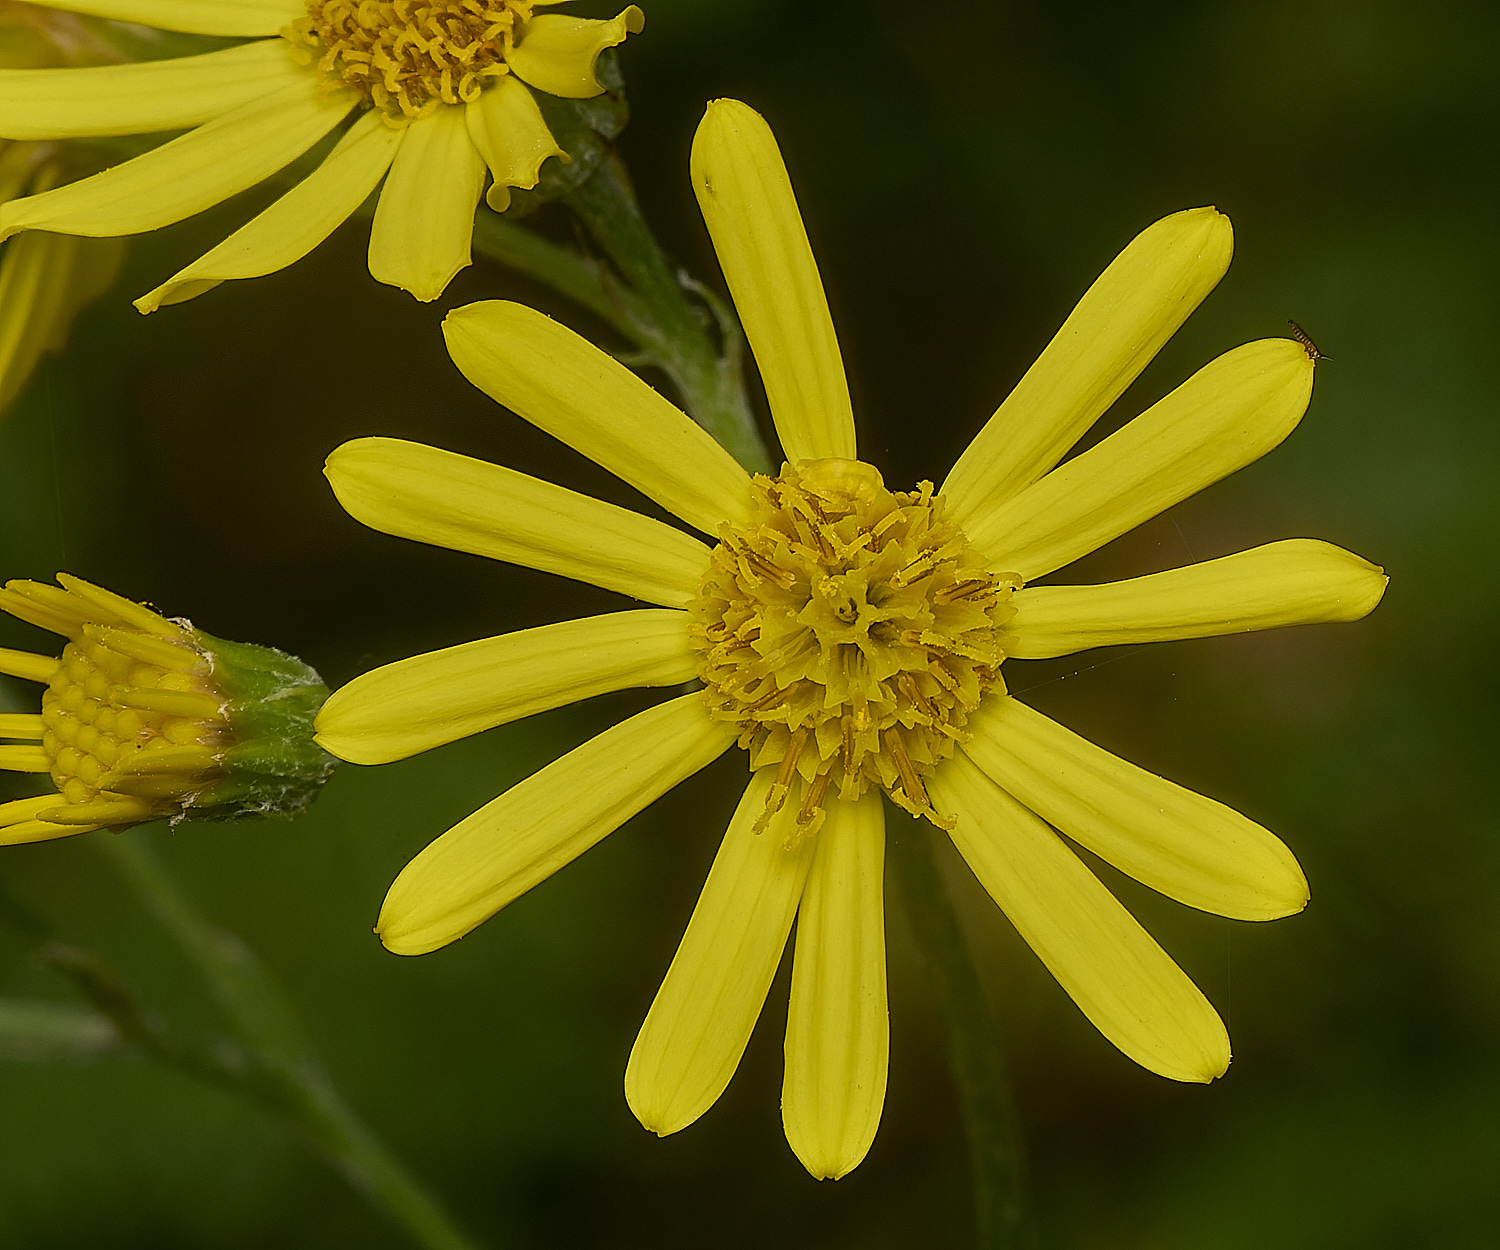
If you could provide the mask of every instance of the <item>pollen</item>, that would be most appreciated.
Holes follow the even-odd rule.
[[[779,477],[754,476],[751,521],[742,528],[725,525],[690,610],[690,631],[713,716],[736,724],[753,768],[777,769],[758,831],[785,803],[795,783],[802,782],[795,834],[815,833],[829,798],[854,799],[878,785],[903,809],[948,829],[954,822],[934,809],[923,780],[965,737],[964,723],[988,691],[999,688],[1017,577],[990,573],[957,526],[943,518],[943,500],[926,481],[911,492],[889,492],[876,468],[860,461],[824,459],[786,467]]]
[[[509,72],[506,58],[537,0],[307,0],[308,15],[295,20],[281,32],[292,44],[294,56],[305,65],[315,63],[328,81],[355,89],[396,127],[428,115],[444,104],[470,103],[478,98],[486,82]]]

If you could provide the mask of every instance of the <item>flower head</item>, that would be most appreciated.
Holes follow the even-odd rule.
[[[314,672],[299,660],[273,649],[222,640],[68,574],[58,574],[59,586],[12,580],[0,592],[0,610],[69,639],[59,658],[0,648],[0,673],[45,684],[39,714],[0,715],[0,737],[25,744],[0,746],[0,769],[49,775],[53,788],[45,794],[0,804],[0,845],[39,841],[163,818],[224,820],[250,816],[292,815],[310,803],[335,762],[312,743],[312,718],[328,692]]]
[[[1115,643],[1183,638],[1363,616],[1383,594],[1383,572],[1354,555],[1311,539],[1287,542],[1099,587],[1029,585],[1270,450],[1296,426],[1310,398],[1313,362],[1297,342],[1265,339],[1228,352],[1113,435],[1058,464],[1222,276],[1232,247],[1228,221],[1211,208],[1178,213],[1149,228],[1107,269],[941,485],[894,492],[857,452],[849,394],[825,297],[775,140],[758,114],[727,99],[711,104],[693,146],[693,184],[767,391],[786,462],[778,476],[748,475],[701,429],[617,362],[537,312],[498,301],[455,310],[444,326],[455,363],[492,397],[590,457],[717,543],[712,547],[680,530],[498,466],[395,439],[361,439],[335,450],[326,470],[345,509],[376,529],[577,578],[660,606],[541,627],[413,658],[362,676],[333,696],[318,719],[319,741],[348,760],[379,763],[607,690],[702,680],[703,688],[668,700],[608,730],[519,783],[433,842],[404,869],[386,897],[377,932],[392,951],[421,954],[462,936],[737,742],[750,750],[751,777],[628,1065],[625,1093],[639,1119],[660,1134],[684,1128],[712,1105],[733,1074],[797,920],[782,1106],[788,1141],[813,1175],[839,1177],[858,1164],[872,1141],[883,1103],[888,1045],[882,901],[884,817],[880,793],[946,831],[983,885],[1095,1026],[1130,1058],[1173,1080],[1210,1081],[1229,1063],[1228,1037],[1212,1006],[1063,841],[1056,830],[1171,898],[1229,917],[1261,921],[1301,910],[1308,890],[1295,858],[1271,833],[1235,812],[1122,761],[1006,694],[1001,664]]]
[[[324,240],[384,182],[371,230],[369,265],[372,276],[430,302],[469,261],[474,212],[488,172],[490,207],[503,211],[514,188],[533,188],[548,157],[565,159],[531,92],[583,99],[603,92],[593,72],[600,53],[643,28],[643,12],[632,4],[613,19],[596,21],[534,11],[559,0],[63,0],[55,6],[196,34],[261,37],[222,50],[165,60],[78,69],[0,71],[0,137],[47,140],[187,129],[188,133],[102,173],[0,207],[0,240],[27,229],[86,236],[117,236],[152,230],[193,215],[279,172],[356,115],[321,163],[287,193],[218,246],[135,303],[142,313],[193,297],[226,280],[264,275],[294,263]]]

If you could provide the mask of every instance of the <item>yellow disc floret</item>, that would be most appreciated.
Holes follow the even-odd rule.
[[[291,23],[282,33],[293,43],[294,54],[309,64],[316,58],[320,70],[332,81],[353,88],[386,114],[387,119],[397,125],[428,115],[443,104],[467,103],[477,99],[485,81],[510,72],[505,62],[521,26],[531,17],[534,0],[307,0],[308,15]]]
[[[82,637],[65,647],[59,668],[42,697],[43,747],[51,758],[51,777],[69,806],[48,812],[45,818],[58,823],[91,823],[111,813],[130,821],[177,814],[190,797],[224,775],[219,761],[229,733],[223,701],[213,688],[209,658],[184,629],[162,620],[171,631],[150,632],[86,623],[81,626]]]
[[[805,833],[816,829],[829,793],[851,800],[878,784],[901,806],[946,828],[952,824],[932,807],[922,779],[964,738],[964,724],[987,691],[999,685],[1015,578],[990,574],[958,528],[943,518],[943,501],[925,481],[912,492],[889,492],[874,467],[859,461],[826,459],[786,467],[778,478],[753,478],[753,517],[743,529],[725,525],[691,610],[691,632],[713,715],[738,725],[753,768],[776,766],[777,774],[761,825],[782,806],[796,777],[806,784],[797,824]]]

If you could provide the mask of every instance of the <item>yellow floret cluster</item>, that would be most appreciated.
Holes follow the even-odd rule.
[[[762,824],[784,803],[795,776],[807,783],[797,825],[804,834],[817,829],[829,790],[851,800],[878,784],[903,808],[945,827],[952,823],[934,810],[922,781],[964,736],[964,724],[987,691],[999,686],[1011,594],[1020,580],[990,574],[958,528],[943,519],[943,501],[925,481],[913,492],[890,493],[874,467],[860,461],[829,459],[800,463],[773,479],[758,474],[753,481],[753,521],[742,529],[725,525],[697,597],[690,606],[691,632],[713,715],[738,725],[753,768],[779,766]]]
[[[513,46],[518,27],[531,18],[532,0],[309,0],[307,17],[296,19],[284,31],[298,59],[310,64],[316,55],[320,71],[332,81],[352,88],[385,113],[387,120],[398,125],[428,115],[443,104],[469,103],[478,98],[485,80],[508,73],[504,57]]]
[[[151,804],[164,816],[180,809],[181,801],[220,775],[215,747],[227,740],[228,728],[222,701],[212,690],[209,660],[182,630],[176,638],[85,623],[82,638],[68,644],[42,698],[43,746],[51,761],[50,776],[69,805],[128,795]]]

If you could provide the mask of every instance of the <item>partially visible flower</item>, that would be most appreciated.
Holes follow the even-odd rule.
[[[10,581],[0,593],[0,610],[68,638],[60,658],[0,648],[0,673],[44,684],[40,712],[0,716],[0,770],[48,775],[53,787],[41,795],[0,803],[0,845],[40,841],[163,818],[214,820],[295,814],[312,800],[335,762],[312,742],[313,717],[328,693],[315,672],[301,661],[274,649],[222,640],[63,572],[56,586],[27,581]]]
[[[1104,1037],[1149,1070],[1180,1081],[1212,1081],[1230,1062],[1228,1035],[1212,1006],[1053,829],[1173,899],[1232,918],[1263,921],[1301,910],[1308,888],[1294,856],[1273,834],[1238,813],[1124,762],[1008,696],[1001,663],[1112,644],[1188,638],[1363,616],[1381,599],[1383,571],[1331,545],[1301,538],[1105,586],[1028,586],[1257,458],[1290,434],[1310,400],[1314,362],[1296,342],[1262,339],[1221,356],[1116,433],[1060,464],[1222,276],[1232,252],[1229,221],[1210,207],[1177,213],[1142,232],[1100,278],[942,484],[894,492],[857,452],[850,396],[823,290],[775,140],[757,113],[731,100],[713,102],[693,144],[692,181],[760,371],[787,461],[778,477],[750,476],[700,428],[619,363],[544,315],[498,301],[455,310],[444,326],[459,369],[492,397],[612,472],[713,541],[498,466],[401,440],[361,438],[334,451],[326,470],[344,508],[374,529],[580,579],[661,606],[553,624],[401,661],[360,677],[332,696],[318,720],[318,741],[347,760],[379,764],[600,692],[703,683],[608,730],[521,782],[427,846],[396,878],[377,925],[391,951],[419,955],[461,937],[738,742],[748,753],[752,774],[677,952],[633,1049],[624,1084],[634,1114],[661,1135],[686,1127],[717,1100],[736,1068],[797,920],[781,1112],[790,1145],[814,1176],[841,1177],[864,1158],[882,1113],[888,1048],[883,912],[884,815],[880,793],[946,831],[989,893]]]
[[[27,229],[95,237],[146,232],[196,214],[279,172],[357,113],[330,153],[306,178],[210,252],[135,302],[142,312],[194,297],[226,280],[266,275],[299,260],[325,239],[383,183],[371,230],[368,267],[375,278],[431,302],[469,262],[474,212],[489,171],[491,208],[504,210],[512,188],[533,188],[548,156],[564,158],[531,92],[586,99],[603,91],[593,74],[599,53],[643,28],[644,14],[633,4],[609,21],[533,12],[558,0],[44,0],[48,5],[192,34],[269,37],[201,55],[88,69],[0,72],[0,137],[40,140],[186,129],[190,132],[97,175],[0,207],[0,240]]]
[[[0,417],[8,409],[43,356],[62,349],[75,314],[109,287],[118,269],[123,244],[115,239],[83,239],[38,231],[0,247]],[[100,59],[104,52],[71,17],[16,3],[0,2],[0,68],[36,68],[86,63]],[[87,172],[84,155],[53,142],[17,142],[0,139],[0,204],[48,190],[60,182]]]

